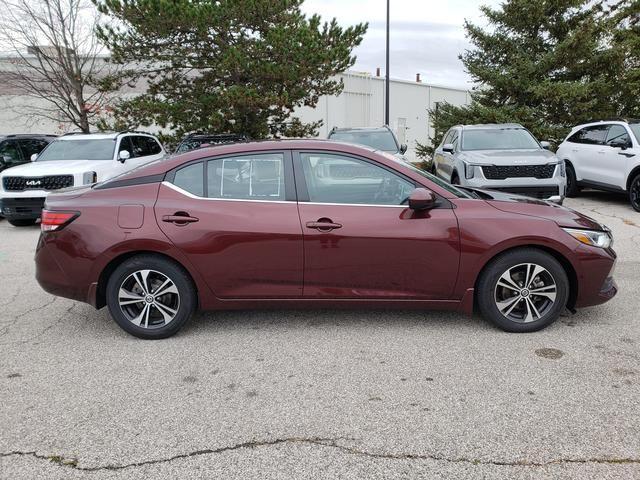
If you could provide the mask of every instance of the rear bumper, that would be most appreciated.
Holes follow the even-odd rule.
[[[41,234],[37,244],[35,257],[36,271],[36,279],[40,286],[46,291],[51,294],[83,302],[87,302],[88,294],[87,289],[75,279],[71,278],[58,261],[59,255],[56,255],[56,249],[47,244],[47,239]]]
[[[10,220],[15,219],[36,219],[40,218],[42,210],[44,206],[45,198],[41,197],[24,198],[20,197],[7,197],[0,200],[0,211],[4,217]]]

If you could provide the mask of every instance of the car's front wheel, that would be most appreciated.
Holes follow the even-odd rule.
[[[197,298],[192,280],[186,271],[174,262],[159,256],[149,255],[140,255],[128,259],[118,266],[108,279],[106,294],[107,304],[112,317],[121,328],[134,336],[145,339],[159,339],[171,336],[183,327],[196,309]]]
[[[575,197],[579,195],[581,189],[578,185],[576,176],[574,168],[571,164],[566,165],[567,184],[566,197]]]
[[[567,303],[570,287],[567,275],[561,264],[552,256],[540,250],[529,248],[523,248],[507,252],[494,259],[483,271],[477,285],[477,299],[479,308],[484,318],[505,331],[514,332],[532,332],[542,329],[554,322],[561,314]]]
[[[640,174],[639,174],[631,181],[629,191],[629,196],[631,205],[635,210],[640,212]]]

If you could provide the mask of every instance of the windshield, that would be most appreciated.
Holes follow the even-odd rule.
[[[533,136],[526,129],[511,129],[472,129],[463,131],[461,149],[466,151],[473,150],[500,150],[523,149],[540,149],[541,147]]]
[[[368,146],[376,150],[395,153],[398,152],[398,146],[395,141],[393,134],[387,130],[382,131],[336,131],[330,135],[330,139],[340,141]]]
[[[106,139],[90,139],[62,140],[54,141],[37,157],[36,161],[53,161],[76,160],[112,160],[114,155],[115,140],[108,138]]]
[[[637,141],[640,142],[640,123],[635,123],[637,124],[629,124],[629,126],[631,129],[636,138]]]

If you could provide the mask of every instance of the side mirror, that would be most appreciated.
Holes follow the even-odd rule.
[[[130,152],[126,150],[121,150],[118,155],[118,160],[122,163],[123,163],[130,158]]]
[[[422,210],[427,210],[432,208],[435,206],[436,200],[435,194],[431,191],[425,188],[415,188],[411,193],[409,197],[408,203],[410,209],[419,211]]]
[[[408,148],[406,144],[401,144],[400,146],[400,150],[399,150],[401,154],[402,154],[406,153],[407,149]]]
[[[454,148],[453,144],[448,143],[443,146],[443,152],[450,153],[452,154],[454,152]]]
[[[34,154],[32,154],[30,158],[31,162],[35,162],[38,156],[37,152],[36,154],[35,152]]]
[[[549,150],[551,145],[550,142],[546,141],[541,141],[540,144],[543,149]]]
[[[620,148],[624,150],[631,147],[630,143],[628,140],[624,139],[617,139],[609,143],[609,147],[610,146],[614,148]]]

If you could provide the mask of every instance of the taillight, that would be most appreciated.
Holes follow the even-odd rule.
[[[59,230],[70,223],[81,214],[79,212],[69,211],[58,211],[42,210],[41,219],[41,228],[42,232],[50,232]]]

